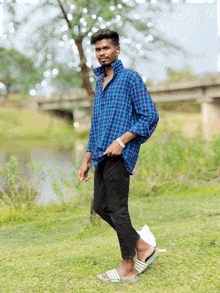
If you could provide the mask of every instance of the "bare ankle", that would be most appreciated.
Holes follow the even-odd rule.
[[[154,246],[152,246],[147,243],[141,238],[137,241],[137,242],[135,246],[138,253],[138,251],[146,251],[148,250],[150,251],[155,248],[152,247]]]

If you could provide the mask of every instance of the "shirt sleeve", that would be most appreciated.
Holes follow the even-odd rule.
[[[142,78],[136,73],[136,75],[132,82],[130,92],[133,105],[134,108],[137,115],[137,120],[133,126],[131,127],[129,131],[134,134],[137,135],[136,140],[141,143],[144,143],[153,133],[157,125],[159,118],[159,116],[156,108],[144,83],[143,82]]]

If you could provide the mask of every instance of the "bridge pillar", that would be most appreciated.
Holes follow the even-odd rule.
[[[219,133],[220,133],[220,100],[218,99],[213,99],[213,102],[209,102],[202,103],[202,120],[204,136],[207,140],[211,140],[213,135]]]

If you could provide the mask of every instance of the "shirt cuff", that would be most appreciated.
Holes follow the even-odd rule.
[[[137,142],[141,144],[147,141],[150,136],[148,135],[150,134],[142,135],[136,131],[132,129],[133,127],[128,131],[130,132],[135,135],[136,135],[136,138],[134,140]]]

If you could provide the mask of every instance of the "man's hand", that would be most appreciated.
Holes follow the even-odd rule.
[[[92,155],[92,153],[91,152],[87,152],[87,154],[83,162],[83,163],[78,172],[78,177],[79,181],[84,182],[88,181],[90,178],[90,176],[88,176],[88,173],[91,165],[90,160],[90,159]]]
[[[116,139],[106,150],[103,154],[109,156],[116,156],[121,155],[123,148],[117,141]],[[124,145],[136,137],[138,136],[130,132],[125,132],[120,138],[120,139]]]
[[[83,162],[83,163],[78,172],[78,177],[79,181],[84,182],[88,181],[90,179],[90,175],[89,177],[88,174],[90,167],[90,163]]]
[[[121,155],[123,149],[121,145],[115,140],[106,150],[103,154],[109,156],[116,156]]]

